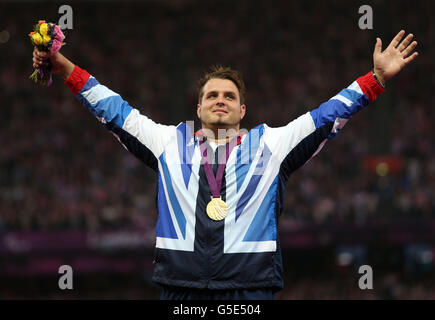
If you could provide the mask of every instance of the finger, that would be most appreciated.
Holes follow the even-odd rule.
[[[405,65],[411,62],[418,56],[418,52],[413,53],[411,56],[407,57],[409,58],[404,59]]]
[[[417,41],[415,41],[410,44],[410,45],[406,47],[406,49],[402,51],[403,57],[407,57],[414,49],[417,45]]]
[[[33,54],[34,56],[39,57],[42,52],[37,49],[37,47],[34,47]]]
[[[382,40],[380,38],[376,38],[376,42],[374,50],[374,54],[378,54],[382,52]]]
[[[402,38],[405,33],[404,29],[403,31],[402,29],[393,39],[388,47],[396,48]]]
[[[33,53],[34,56],[41,58],[47,58],[49,57],[49,53],[47,52],[39,51],[35,46]]]
[[[41,62],[45,61],[37,56],[34,56],[33,58],[33,62],[38,63],[43,63]]]
[[[36,66],[38,67],[43,64],[45,60],[35,55],[34,55],[32,59],[34,65],[38,65]]]
[[[33,62],[36,63],[40,64],[40,62],[41,64],[44,60],[38,57],[39,56],[34,56],[33,58]]]
[[[401,52],[406,49],[409,44],[411,41],[413,37],[413,34],[409,34],[400,44],[398,48],[400,52]]]
[[[46,52],[39,52],[38,55],[39,57],[45,59],[43,58],[48,58],[48,53]]]

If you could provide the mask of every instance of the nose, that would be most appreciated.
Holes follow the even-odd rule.
[[[225,106],[224,97],[221,95],[219,95],[219,96],[216,103],[217,106]]]

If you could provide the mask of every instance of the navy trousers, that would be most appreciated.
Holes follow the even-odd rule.
[[[160,297],[161,300],[274,300],[274,291],[270,288],[241,289],[216,290],[208,289],[202,289],[178,287],[162,286],[162,289]]]

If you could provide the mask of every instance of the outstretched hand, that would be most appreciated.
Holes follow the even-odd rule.
[[[375,46],[373,56],[374,70],[380,82],[384,84],[418,56],[418,52],[412,53],[417,44],[416,40],[411,43],[414,34],[409,34],[406,38],[401,41],[406,31],[401,30],[394,38],[386,49],[382,53],[382,42],[380,38],[378,38]]]

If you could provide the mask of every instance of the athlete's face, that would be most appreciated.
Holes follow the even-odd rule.
[[[238,87],[230,80],[226,79],[212,78],[203,86],[203,96],[201,102],[197,107],[197,114],[202,123],[202,127],[207,129],[214,130],[222,128],[227,129],[234,129],[239,130],[240,121],[244,117],[246,110],[246,106],[240,104],[240,97]]]

